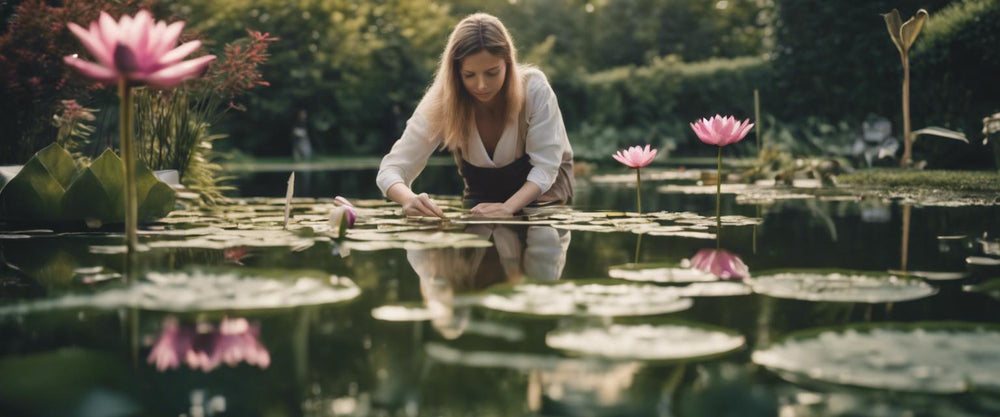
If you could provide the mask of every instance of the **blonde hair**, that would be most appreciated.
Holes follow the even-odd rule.
[[[503,117],[505,121],[515,120],[522,107],[524,94],[522,86],[523,81],[516,59],[516,51],[511,36],[500,20],[490,14],[477,13],[468,16],[458,23],[450,36],[446,47],[441,57],[434,80],[427,93],[429,101],[428,118],[431,125],[432,138],[443,137],[443,146],[454,152],[458,149],[463,149],[471,132],[474,114],[472,108],[474,98],[464,87],[460,74],[462,60],[484,50],[504,60],[506,65],[506,75],[500,92],[506,101]]]

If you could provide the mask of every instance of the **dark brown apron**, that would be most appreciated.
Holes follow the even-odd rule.
[[[525,116],[526,106],[522,106],[518,119],[518,134],[517,153],[522,155],[506,166],[495,168],[485,168],[472,165],[464,159],[460,148],[453,153],[459,172],[463,178],[465,186],[463,194],[465,206],[470,207],[483,202],[504,202],[523,186],[532,167],[529,156],[526,152],[527,121]],[[556,180],[551,187],[529,206],[560,204],[568,204],[572,203],[574,181],[572,152],[568,149],[563,155]]]

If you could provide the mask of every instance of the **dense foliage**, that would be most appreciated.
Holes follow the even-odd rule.
[[[22,164],[35,152],[56,140],[57,128],[51,122],[63,100],[80,99],[89,94],[94,88],[90,81],[76,75],[63,61],[63,56],[79,53],[85,54],[83,46],[65,27],[70,21],[87,27],[104,10],[116,15],[127,12],[134,13],[139,7],[150,7],[155,0],[127,0],[121,1],[103,0],[67,1],[64,7],[40,0],[26,0],[9,9],[6,1],[2,7],[3,14],[4,29],[0,34],[0,100],[0,164]]]
[[[431,79],[449,31],[462,16],[479,10],[495,14],[506,23],[517,41],[521,60],[541,66],[555,89],[578,157],[604,160],[614,148],[648,142],[686,154],[701,153],[686,123],[718,112],[753,118],[753,89],[760,89],[765,135],[794,153],[845,153],[858,133],[861,122],[875,115],[890,119],[899,135],[901,66],[880,14],[897,7],[906,18],[922,7],[931,13],[925,32],[916,42],[912,61],[914,129],[935,124],[975,135],[980,117],[997,111],[998,84],[988,78],[1000,70],[995,46],[1000,27],[997,0],[876,0],[854,4],[797,0],[448,0],[315,0],[300,2],[218,0],[161,0],[160,14],[186,20],[211,51],[244,36],[246,26],[279,38],[261,74],[271,87],[252,91],[239,104],[246,112],[230,112],[210,133],[229,133],[228,147],[252,155],[284,156],[292,154],[292,131],[302,114],[314,150],[325,155],[383,154],[398,136]],[[33,22],[17,14],[6,20],[0,44],[4,60],[45,61],[40,66],[3,73],[12,93],[0,100],[4,130],[39,142],[31,145],[5,137],[3,157],[12,163],[52,139],[37,132],[52,129],[50,120],[60,100],[80,98],[59,58],[66,48],[79,49],[64,29],[40,33],[54,24],[48,20]],[[919,159],[942,155],[956,164],[979,150],[963,144],[920,139],[915,150]],[[68,11],[33,0],[24,0],[20,7],[45,8],[60,20]],[[66,8],[98,8],[99,0],[67,1]],[[86,22],[90,15],[81,12],[77,22]],[[34,82],[26,73],[40,74]]]
[[[963,146],[948,142],[930,142],[918,145],[924,147],[927,153],[951,155],[960,155],[972,150],[984,158],[989,152],[983,149],[980,142],[983,117],[1000,111],[1000,83],[997,75],[1000,69],[1000,0],[965,0],[957,2],[933,15],[915,45],[911,59],[911,69],[913,76],[913,113],[916,126],[932,125],[949,127],[967,134],[973,145]]]

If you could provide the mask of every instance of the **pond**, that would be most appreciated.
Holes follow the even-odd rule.
[[[635,213],[634,174],[623,169],[580,178],[572,209],[544,208],[503,223],[461,216],[457,198],[444,196],[460,188],[453,167],[431,166],[414,188],[433,192],[451,215],[451,220],[404,219],[376,193],[373,170],[298,172],[288,228],[284,226],[286,172],[243,173],[236,181],[241,197],[215,211],[177,211],[139,233],[145,249],[126,275],[121,234],[17,229],[7,224],[0,234],[0,415],[87,416],[185,416],[650,415],[655,416],[1000,415],[1000,207],[956,201],[874,197],[848,189],[825,189],[804,181],[794,187],[723,185],[721,232],[716,230],[714,186],[699,186],[697,170],[643,170],[643,216]],[[359,222],[341,238],[327,221],[335,195],[347,196],[357,207]]]

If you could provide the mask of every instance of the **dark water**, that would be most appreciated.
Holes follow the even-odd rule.
[[[566,281],[607,277],[608,268],[635,260],[638,235],[626,232],[559,231],[550,227],[504,226],[491,228],[496,246],[485,249],[451,249],[356,251],[342,258],[335,243],[318,244],[303,251],[268,249],[244,253],[206,249],[153,250],[141,257],[140,270],[170,271],[210,265],[287,270],[311,269],[352,278],[362,294],[349,303],[263,310],[172,313],[139,309],[70,308],[0,315],[0,415],[298,416],[392,416],[651,415],[659,416],[1000,415],[1000,396],[990,390],[944,395],[861,388],[814,381],[790,381],[751,362],[751,353],[794,331],[859,323],[946,321],[998,323],[1000,303],[986,294],[964,291],[962,287],[1000,277],[997,267],[967,265],[966,258],[983,254],[979,238],[995,242],[1000,231],[1000,207],[918,207],[895,202],[792,200],[756,205],[738,205],[733,195],[723,195],[722,213],[763,218],[759,226],[724,228],[720,246],[742,258],[753,275],[772,269],[796,268],[883,271],[900,269],[967,272],[959,282],[932,282],[938,293],[920,300],[892,303],[811,302],[752,295],[696,299],[692,308],[667,317],[731,330],[747,338],[745,348],[708,359],[664,362],[604,361],[547,348],[545,334],[573,323],[573,319],[531,318],[472,307],[455,307],[447,320],[396,322],[373,319],[372,309],[390,303],[426,304],[529,276]],[[101,266],[110,273],[123,270],[121,255],[91,254],[90,245],[115,245],[119,240],[101,233],[26,239],[0,239],[5,268],[0,275],[0,307],[69,294],[94,294],[117,285],[115,277],[104,283],[81,282],[75,268]],[[373,171],[298,173],[296,196],[377,198]],[[224,358],[179,358],[188,364],[157,370],[152,349],[170,331],[187,338],[194,352],[213,353],[244,337],[232,366]],[[716,241],[666,236],[644,236],[638,249],[640,262],[679,262]],[[634,189],[621,184],[595,185],[579,182],[576,210],[635,210]],[[714,215],[715,195],[657,194],[655,182],[645,183],[643,211],[687,211]],[[481,261],[447,289],[428,284],[422,259],[457,260],[454,268],[473,257]],[[237,182],[243,196],[283,196],[287,172],[247,175]],[[451,168],[428,168],[414,188],[440,194],[453,193],[460,186]],[[907,265],[902,265],[903,235],[907,235]],[[510,264],[510,246],[522,257]]]

